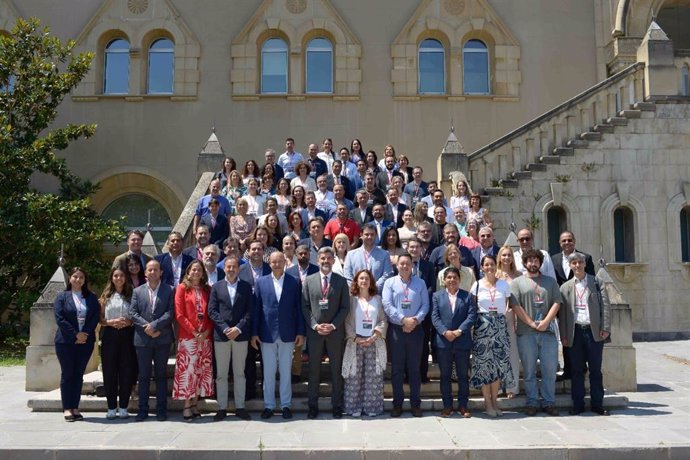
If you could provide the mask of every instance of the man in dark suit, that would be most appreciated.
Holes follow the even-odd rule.
[[[471,295],[467,292],[459,289],[460,277],[459,269],[450,266],[444,273],[445,289],[438,291],[433,295],[431,316],[433,325],[436,330],[435,338],[441,374],[440,379],[440,386],[442,394],[443,406],[440,417],[449,417],[453,412],[452,399],[452,389],[451,376],[453,362],[456,367],[458,382],[458,413],[465,418],[471,417],[468,407],[469,391],[469,378],[468,374],[472,344],[471,329],[476,320],[476,310],[471,300]]]
[[[182,244],[183,236],[178,232],[171,232],[168,236],[167,243],[168,253],[160,254],[154,257],[159,263],[162,271],[161,282],[169,285],[175,288],[183,278],[187,267],[194,259],[188,255],[182,253]]]
[[[472,253],[467,247],[458,245],[459,239],[459,233],[456,226],[452,224],[446,224],[443,230],[443,240],[440,246],[434,247],[429,257],[429,261],[433,264],[437,272],[444,268],[446,264],[445,261],[446,246],[452,244],[458,247],[461,253],[462,265],[471,268],[476,272],[475,263]],[[419,227],[424,227],[431,224],[423,224]]]
[[[604,389],[601,369],[604,344],[609,337],[610,325],[610,306],[607,293],[593,275],[585,273],[586,259],[584,254],[574,252],[567,257],[574,277],[563,284],[560,289],[562,301],[562,305],[558,313],[561,340],[564,348],[569,350],[570,360],[570,369],[572,381],[571,394],[573,406],[569,413],[576,416],[584,411],[585,386],[584,381],[584,370],[588,364],[589,371],[591,402],[591,411],[601,415],[609,415],[608,410],[603,407]]]
[[[201,224],[196,227],[195,234],[196,245],[190,246],[184,249],[182,253],[187,255],[193,258],[198,260],[203,261],[203,248],[210,243],[210,232],[209,227],[204,224]]]
[[[273,166],[274,170],[274,179],[276,184],[280,179],[284,177],[284,170],[280,165],[276,163],[276,153],[274,149],[266,149],[265,154],[265,161],[267,164],[269,163]]]
[[[382,241],[383,235],[386,229],[390,227],[394,227],[394,223],[391,221],[385,219],[384,204],[375,204],[372,208],[372,220],[368,222],[371,223],[376,229],[377,235],[375,243],[377,245],[381,245]]]
[[[261,415],[262,420],[271,417],[276,406],[275,397],[276,372],[279,371],[282,377],[280,381],[280,402],[283,419],[292,419],[291,404],[292,396],[291,379],[285,378],[290,373],[294,346],[301,347],[304,340],[305,324],[302,312],[302,299],[299,282],[290,276],[286,276],[284,271],[285,259],[283,252],[276,251],[269,256],[269,264],[273,273],[256,280],[255,295],[252,316],[252,331],[251,346],[258,350],[260,344],[263,358],[263,381],[264,409]]]
[[[132,254],[139,256],[142,266],[145,267],[147,262],[151,260],[150,256],[142,252],[141,248],[143,243],[144,235],[140,230],[130,230],[127,235],[127,240],[128,250],[115,258],[112,265],[112,268],[120,268],[127,274],[127,268],[125,264],[126,257]]]
[[[310,237],[300,240],[298,244],[307,246],[310,250],[310,262],[314,264],[318,263],[318,250],[324,247],[332,247],[332,241],[324,236],[324,226],[325,228],[324,220],[319,217],[311,219],[308,223],[308,230]]]
[[[373,219],[371,213],[371,209],[368,205],[367,199],[368,195],[365,191],[361,190],[356,192],[356,207],[350,211],[349,216],[352,219],[357,223],[360,229],[361,229],[363,225]]]
[[[556,281],[560,287],[567,281],[573,278],[574,273],[571,269],[567,258],[576,251],[575,246],[576,242],[573,232],[565,230],[559,237],[559,242],[562,252],[551,255],[551,260],[556,276]],[[563,369],[563,373],[557,376],[557,381],[567,380],[571,378],[570,366],[570,347],[562,346],[564,364]],[[591,255],[585,253],[581,251],[577,251],[585,257],[585,273],[595,277],[595,269]]]
[[[336,185],[344,185],[344,196],[349,200],[353,200],[355,191],[353,183],[346,176],[342,175],[342,160],[334,160],[332,167],[333,173],[328,176],[328,186],[329,190],[335,191],[334,189]]]
[[[248,283],[254,289],[256,281],[259,277],[269,275],[271,272],[270,266],[263,261],[264,253],[264,245],[259,241],[253,241],[249,247],[249,261],[241,266],[239,270],[238,278]],[[258,350],[253,347],[248,347],[247,356],[245,366],[246,388],[246,394],[245,398],[248,400],[256,398],[256,393],[257,369],[256,362],[259,355]]]
[[[236,416],[244,420],[249,420],[250,416],[245,407],[246,382],[245,375],[245,364],[247,356],[248,342],[251,331],[251,313],[253,298],[252,286],[248,282],[238,279],[239,267],[239,259],[235,256],[230,256],[225,259],[224,268],[226,279],[214,284],[209,299],[208,312],[209,318],[214,322],[214,351],[217,369],[216,386],[219,409],[214,418],[215,422],[222,420],[227,416],[228,396],[228,374],[231,359],[233,367],[233,390]]]
[[[398,190],[394,188],[390,188],[387,193],[388,202],[384,208],[384,219],[393,222],[396,228],[401,228],[404,224],[402,218],[403,212],[407,209],[407,206],[399,201],[399,195]]]
[[[399,172],[395,170],[395,159],[391,156],[389,156],[384,159],[385,169],[379,173],[376,177],[376,187],[381,190],[385,192],[387,191],[391,184],[392,178],[395,176],[402,176]]]
[[[425,282],[429,296],[429,301],[431,305],[432,296],[436,289],[436,271],[433,265],[429,262],[421,259],[421,242],[417,237],[413,237],[408,242],[407,252],[412,256],[413,269],[412,267],[412,275],[420,278]],[[425,383],[429,381],[428,375],[429,355],[431,353],[436,356],[435,344],[430,349],[431,332],[432,328],[431,315],[427,315],[422,322],[422,326],[424,331],[424,342],[422,348],[422,356],[420,366],[421,381]]]
[[[287,269],[286,273],[294,278],[303,285],[307,277],[319,271],[319,267],[317,265],[310,263],[310,248],[305,244],[299,244],[294,251],[297,259],[297,263]]]
[[[216,198],[212,198],[209,202],[209,213],[202,216],[200,222],[208,227],[210,232],[210,243],[215,244],[221,248],[226,238],[229,236],[229,226],[227,217],[219,213],[220,206],[219,202]]]
[[[480,229],[478,237],[479,235],[480,246],[471,251],[474,263],[475,277],[477,280],[483,278],[484,275],[480,268],[482,258],[487,255],[497,256],[500,247],[496,245],[494,235],[492,229],[485,226]]]
[[[346,279],[331,271],[335,258],[334,250],[328,246],[320,249],[318,254],[320,269],[318,273],[308,276],[302,288],[303,301],[302,306],[303,315],[307,324],[307,345],[309,350],[308,417],[312,419],[318,416],[318,403],[321,365],[321,358],[325,348],[328,352],[332,378],[332,393],[331,398],[333,417],[337,419],[341,418],[343,413],[343,394],[342,363],[345,335],[344,322],[350,308],[350,299]]]
[[[156,412],[157,420],[162,421],[167,420],[167,362],[171,344],[174,339],[172,324],[174,315],[173,310],[174,294],[171,286],[165,283],[161,283],[161,271],[159,261],[152,260],[147,263],[145,271],[147,283],[136,288],[133,293],[130,306],[130,314],[135,327],[134,345],[137,353],[138,369],[139,409],[136,417],[136,421],[143,421],[148,417],[149,405],[149,387],[152,370],[152,361],[155,372],[156,392]]]
[[[317,217],[321,218],[325,223],[328,218],[328,213],[316,207],[316,199],[315,195],[313,191],[307,191],[305,194],[305,203],[306,207],[300,211],[300,215],[304,224],[308,229],[308,223],[313,219]]]

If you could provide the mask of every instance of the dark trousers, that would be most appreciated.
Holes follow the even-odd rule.
[[[338,408],[342,410],[343,406],[343,393],[342,360],[344,348],[344,335],[341,333],[333,333],[328,336],[322,336],[313,331],[308,331],[307,345],[309,349],[308,395],[308,403],[310,408],[318,409],[318,403],[321,365],[321,360],[325,349],[327,349],[329,358],[329,364],[332,375],[332,393],[331,398],[333,410]]]
[[[409,396],[411,407],[419,407],[421,403],[420,394],[421,383],[420,364],[424,335],[423,328],[419,326],[409,333],[404,333],[401,325],[389,324],[388,334],[391,353],[392,373],[391,377],[393,390],[393,405],[396,407],[402,406],[404,395],[403,382],[404,384],[404,374],[407,370],[410,392]]]
[[[249,344],[247,355],[245,362],[246,393],[246,400],[256,398],[257,376],[257,358],[260,358],[260,352],[254,348]]]
[[[149,388],[152,372],[152,368],[155,373],[156,393],[156,411],[157,415],[167,415],[167,362],[171,345],[167,344],[158,344],[146,347],[137,346],[136,351],[139,371],[138,380],[139,414],[148,413],[149,407]]]
[[[108,409],[124,408],[128,407],[133,385],[136,381],[137,371],[137,357],[135,348],[133,344],[134,326],[121,329],[110,327],[102,327],[101,357],[104,385],[108,407]]]
[[[61,372],[60,387],[63,410],[72,409],[78,409],[80,400],[83,381],[83,377],[85,370],[93,351],[94,343],[92,342],[87,344],[55,344],[56,354],[61,367]]]
[[[469,376],[470,350],[449,348],[437,348],[437,354],[440,370],[440,388],[442,395],[442,399],[444,408],[452,408],[452,400],[453,402],[451,377],[453,362],[457,368],[458,387],[458,406],[467,408],[469,396]]]
[[[574,409],[582,409],[584,406],[585,388],[584,383],[584,375],[585,363],[589,368],[590,391],[591,399],[591,406],[595,408],[603,406],[603,399],[604,395],[603,380],[601,369],[604,341],[596,342],[589,327],[583,328],[576,324],[574,334],[573,345],[569,348],[571,381],[572,386],[571,395]]]
[[[432,341],[433,334],[432,333],[432,327],[431,314],[428,313],[421,325],[424,331],[424,337],[423,341],[420,368],[421,377],[425,380],[428,380],[428,368],[429,366],[428,361],[430,353],[434,356],[436,355],[436,351]]]

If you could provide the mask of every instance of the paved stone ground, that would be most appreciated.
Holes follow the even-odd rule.
[[[284,421],[279,417],[260,422],[257,412],[250,423],[231,418],[221,423],[212,423],[210,414],[191,424],[184,423],[179,413],[173,413],[170,421],[162,422],[107,421],[102,413],[87,413],[85,422],[65,423],[59,413],[30,412],[25,403],[33,394],[24,391],[24,367],[0,368],[0,459],[31,458],[51,459],[110,458],[140,459],[215,458],[314,458],[325,456],[329,459],[438,458],[451,455],[457,458],[566,459],[602,458],[611,459],[690,458],[690,341],[637,343],[638,393],[624,393],[630,400],[628,408],[616,410],[611,417],[600,417],[589,414],[573,417],[564,414],[556,419],[541,415],[532,418],[510,411],[501,419],[489,419],[476,412],[470,420],[457,418],[441,419],[428,412],[421,420],[405,414],[400,420],[386,416],[370,419],[334,419],[324,413],[318,421],[307,420],[304,413],[296,414],[293,421]]]

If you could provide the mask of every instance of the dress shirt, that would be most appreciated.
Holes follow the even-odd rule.
[[[218,274],[219,276],[219,272],[216,268],[213,272],[214,273],[208,273],[207,271],[208,280],[208,284],[209,286],[213,286],[218,280],[219,282]]]
[[[393,324],[402,325],[403,318],[408,317],[415,317],[420,325],[429,311],[429,296],[425,282],[419,277],[411,276],[409,283],[405,283],[399,275],[388,279],[384,284],[382,296],[384,310],[389,319]],[[410,302],[409,308],[403,308],[403,301]]]
[[[149,283],[147,281],[146,285],[148,289],[149,298],[151,305],[151,310],[152,314],[155,308],[155,303],[158,296],[159,286],[160,288],[160,283],[158,284],[156,288],[152,290]]]
[[[174,283],[173,287],[175,287],[179,284],[182,274],[181,266],[182,264],[182,253],[176,258],[171,255],[171,261]]]
[[[237,293],[238,279],[236,279],[234,283],[227,282],[227,288],[229,296],[231,300],[231,304],[234,304],[235,302],[236,297]],[[225,334],[231,329],[230,327],[226,327],[223,331],[224,335]],[[240,328],[236,326],[235,326],[240,333],[241,334],[242,332]]]
[[[588,304],[589,290],[587,280],[587,276],[584,276],[582,280],[577,280],[575,283],[575,310],[576,314],[575,323],[581,325],[590,325],[591,323]]]
[[[543,256],[543,262],[540,268],[540,273],[551,278],[556,279],[556,275],[551,258],[548,253],[544,250],[540,250]],[[516,269],[520,271],[524,274],[526,271],[522,263],[522,251],[523,250],[519,249],[514,252],[514,258]]]
[[[295,171],[295,167],[299,161],[303,160],[302,154],[296,151],[291,154],[286,151],[280,155],[277,162],[279,166],[283,167],[284,173],[284,177],[289,180],[296,176]]]
[[[564,253],[562,253],[562,258],[561,262],[564,275],[566,280],[569,279],[570,273],[570,266],[568,260],[568,256]]]
[[[281,278],[275,278],[275,274],[271,274],[271,277],[273,284],[277,301],[280,302],[280,300],[282,293],[285,275],[284,273],[279,277]]]
[[[448,293],[450,306],[451,308],[451,313],[454,314],[456,304],[457,296],[459,290],[456,291],[455,294],[451,294],[446,288],[446,292]]]

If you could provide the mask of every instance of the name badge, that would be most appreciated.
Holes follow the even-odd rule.
[[[585,304],[577,304],[576,302],[576,308],[579,310],[583,310],[587,307],[586,306]]]
[[[319,309],[322,310],[327,310],[329,306],[328,304],[328,300],[322,300],[324,299],[320,300],[319,301]]]
[[[402,309],[410,309],[411,307],[411,302],[408,300],[403,300],[401,304],[402,304]]]
[[[373,321],[364,319],[363,321],[362,319],[362,329],[369,330],[371,330],[373,327]]]
[[[492,312],[493,312],[497,311],[497,307],[495,305],[491,305],[488,310]]]
[[[541,310],[544,307],[545,303],[544,301],[536,301],[535,299],[534,304],[534,308],[537,309]]]

